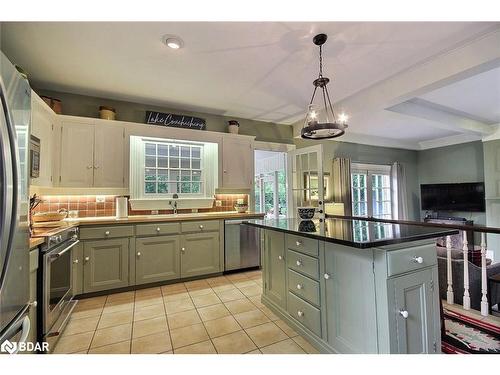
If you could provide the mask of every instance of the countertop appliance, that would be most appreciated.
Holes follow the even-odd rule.
[[[34,235],[38,237],[44,237],[44,243],[40,246],[39,267],[39,271],[37,276],[38,294],[41,298],[41,304],[37,311],[38,319],[38,330],[37,334],[38,342],[49,342],[48,351],[51,351],[61,335],[77,302],[73,300],[73,273],[72,248],[79,243],[78,234],[78,227],[67,227],[58,229],[50,228],[45,235],[41,232]]]
[[[31,89],[27,80],[22,76],[0,50],[0,347],[4,352],[15,353],[19,350],[19,342],[26,342],[29,333],[30,325],[28,314],[30,302],[29,297],[29,233],[28,158],[31,111]],[[13,344],[5,345],[7,340]]]
[[[245,221],[239,220],[225,220],[225,233],[224,231],[225,242],[224,246],[225,252],[225,271],[232,271],[253,268],[260,267],[261,256],[260,235],[260,230],[257,228],[242,224]]]

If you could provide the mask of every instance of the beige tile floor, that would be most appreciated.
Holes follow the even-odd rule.
[[[186,354],[218,353],[251,354],[295,354],[318,353],[311,345],[261,303],[262,280],[260,270],[198,280],[80,300],[61,338],[55,348],[54,353],[104,354],[147,353]]]

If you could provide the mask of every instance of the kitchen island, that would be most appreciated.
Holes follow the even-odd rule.
[[[322,221],[302,221],[295,219],[278,219],[274,220],[250,220],[246,223],[262,229],[263,266],[264,288],[262,302],[281,318],[287,322],[320,351],[326,353],[440,353],[441,349],[438,275],[435,238],[459,233],[455,230],[447,230],[411,225],[378,223],[369,221],[344,219],[326,219]]]

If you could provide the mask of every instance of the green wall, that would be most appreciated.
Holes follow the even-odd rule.
[[[38,88],[33,89],[40,95],[44,95],[62,100],[63,114],[69,115],[98,118],[98,107],[102,105],[110,106],[116,109],[117,113],[117,120],[132,122],[144,123],[146,110],[189,115],[206,119],[207,130],[219,132],[227,132],[227,121],[234,119],[239,121],[240,125],[239,133],[245,135],[254,135],[258,141],[264,141],[284,143],[293,143],[292,140],[293,129],[291,125],[285,125],[244,119],[219,115],[188,111],[159,106],[142,104],[95,97],[54,91]]]
[[[405,169],[407,177],[407,186],[408,214],[410,220],[420,220],[419,186],[418,183],[417,151],[373,146],[329,140],[331,141],[321,141],[323,148],[324,171],[332,174],[332,165],[334,157],[341,157],[350,158],[353,162],[357,162],[389,165],[397,161],[401,163]],[[299,139],[295,139],[294,142],[298,148],[306,147],[318,144],[318,141]]]
[[[483,143],[480,141],[466,143],[426,150],[418,151],[418,170],[419,184],[446,183],[479,182],[484,182],[484,164]],[[452,216],[465,217],[474,221],[475,223],[485,225],[486,223],[486,217],[485,213],[458,212],[454,211],[449,213]]]

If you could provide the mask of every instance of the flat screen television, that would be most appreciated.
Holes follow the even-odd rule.
[[[422,210],[437,211],[453,211],[476,212],[485,212],[485,190],[483,181],[477,183],[456,183],[434,184],[421,184],[421,204]]]

